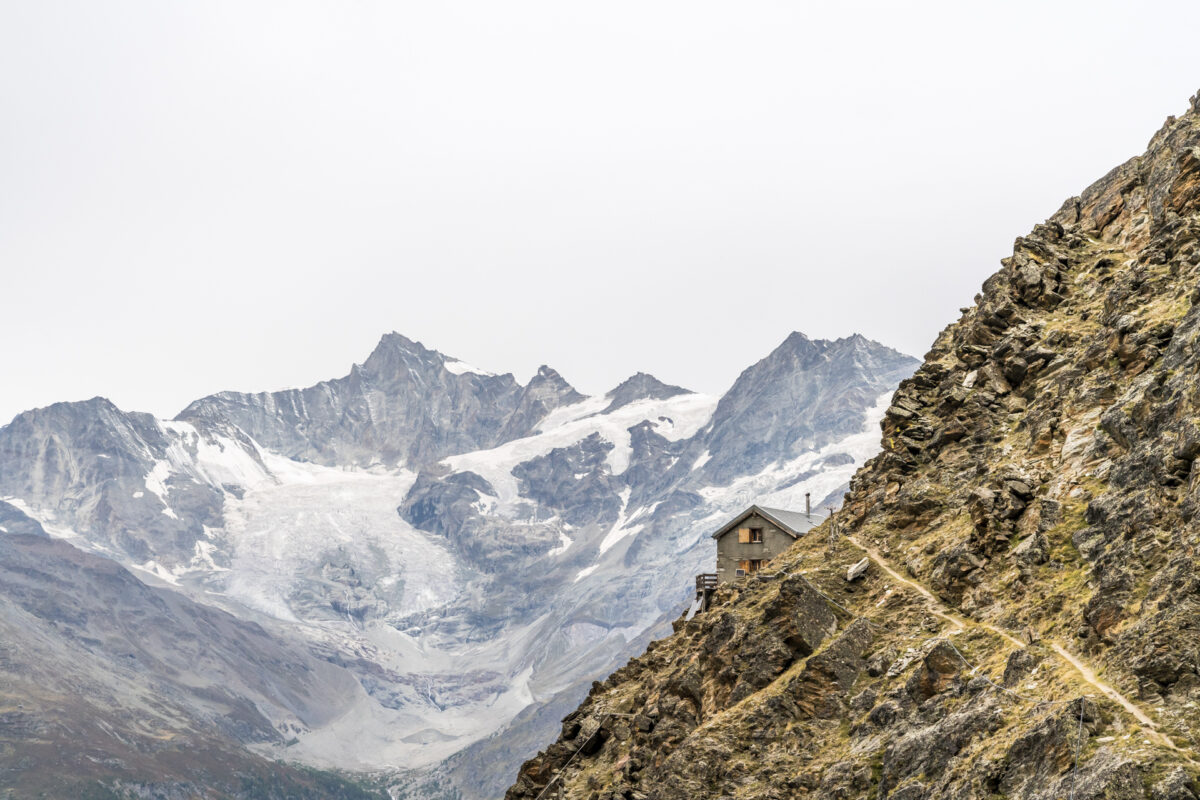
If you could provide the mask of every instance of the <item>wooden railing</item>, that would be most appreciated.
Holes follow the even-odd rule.
[[[696,576],[696,599],[699,604],[698,611],[707,611],[715,594],[718,584],[718,576],[714,573],[703,573]]]

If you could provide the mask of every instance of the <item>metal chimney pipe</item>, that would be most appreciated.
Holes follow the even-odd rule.
[[[806,506],[806,517],[811,517],[811,506],[810,493],[806,492],[805,496]]]

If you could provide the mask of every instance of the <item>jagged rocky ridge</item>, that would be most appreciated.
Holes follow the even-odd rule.
[[[489,448],[530,434],[548,412],[584,398],[555,371],[544,365],[527,385],[521,386],[511,374],[494,375],[478,371],[396,333],[386,334],[369,358],[344,377],[307,388],[255,394],[225,392],[195,401],[177,419],[194,423],[206,421],[243,432],[264,447],[288,457],[328,465],[405,465],[429,463],[447,455]]]
[[[508,800],[555,794],[581,798],[839,798],[1196,800],[1200,735],[1200,575],[1197,570],[1200,430],[1200,99],[1180,119],[1169,118],[1143,154],[1112,171],[1023,238],[960,319],[941,334],[914,377],[902,382],[882,422],[882,453],[857,472],[839,515],[794,545],[774,577],[723,587],[709,613],[675,623],[676,632],[593,688],[585,703],[565,718],[559,740],[522,767]],[[865,557],[865,574],[850,582],[847,569]]]
[[[895,385],[917,362],[860,336],[828,342],[795,335],[744,374],[725,398],[707,398],[638,373],[602,397],[584,398],[547,366],[522,387],[510,376],[490,375],[391,333],[347,377],[306,389],[253,395],[224,393],[195,402],[173,421],[123,411],[101,398],[26,412],[0,430],[0,534],[49,534],[76,556],[120,562],[161,593],[125,593],[132,617],[152,619],[164,633],[145,646],[126,682],[104,695],[114,742],[89,736],[91,773],[185,795],[195,789],[236,794],[229,783],[204,787],[170,755],[199,741],[224,754],[243,747],[251,775],[275,758],[378,775],[421,766],[405,783],[427,785],[410,796],[498,797],[516,767],[598,678],[661,634],[686,600],[691,576],[708,561],[708,532],[739,505],[768,494],[780,504],[840,498],[852,470],[878,448],[869,432]],[[187,684],[224,686],[231,696],[219,704],[179,689],[175,651],[196,645],[195,619],[210,605],[254,627],[263,645],[241,648],[216,679],[206,667]],[[63,628],[63,619],[94,619],[97,595],[66,592],[42,616],[22,617],[23,637],[85,639],[84,627]],[[60,647],[40,668],[75,675],[127,663],[124,633],[86,659]],[[171,691],[171,746],[149,747],[160,731],[145,726],[121,704],[165,688]],[[89,705],[68,693],[31,695],[20,711],[35,721]],[[0,675],[18,685],[36,671],[21,660],[0,663]],[[63,555],[42,577],[57,580],[86,563]],[[7,782],[49,776],[31,755]],[[48,748],[69,749],[69,726],[46,726]],[[304,686],[314,702],[293,704],[292,677],[318,671]],[[188,602],[164,617],[152,608],[167,594]],[[0,601],[20,605],[27,599],[14,583],[0,587]],[[832,399],[841,404],[841,416],[824,418],[817,411]],[[144,758],[130,759],[120,740],[148,750]],[[252,724],[227,724],[222,715],[244,718],[257,708]],[[733,426],[743,450],[720,443]],[[255,651],[284,653],[267,667]],[[130,573],[118,570],[119,586],[137,585]]]

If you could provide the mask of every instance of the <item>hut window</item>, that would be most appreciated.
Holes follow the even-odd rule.
[[[751,528],[749,531],[749,543],[763,543],[763,528]]]

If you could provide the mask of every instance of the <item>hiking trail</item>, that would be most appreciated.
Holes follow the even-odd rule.
[[[931,605],[930,611],[938,617],[950,623],[960,630],[971,628],[982,629],[999,636],[1013,645],[1023,648],[1024,644],[1009,632],[993,624],[968,619],[955,611],[925,586],[900,574],[877,549],[861,542],[848,533],[844,539],[863,552],[893,580],[916,591]],[[1059,658],[1066,663],[1089,685],[1120,706],[1146,728],[1146,735],[1161,745],[1184,755],[1189,763],[1196,764],[1188,755],[1188,750],[1178,746],[1165,734],[1159,730],[1159,725],[1139,706],[1112,687],[1102,681],[1090,667],[1058,642],[1047,639],[1047,643]]]

